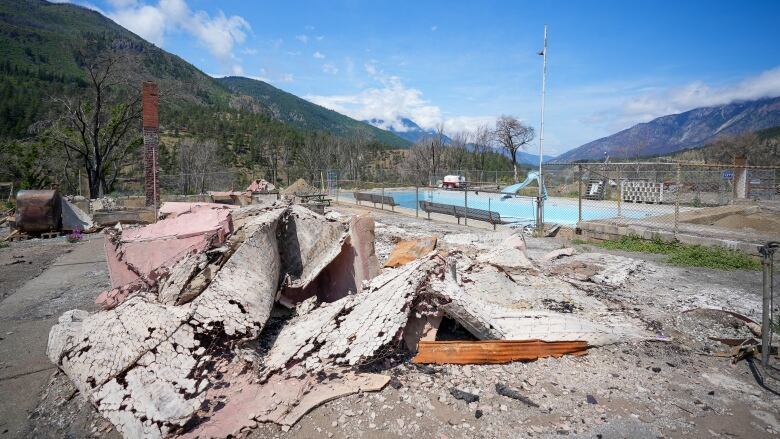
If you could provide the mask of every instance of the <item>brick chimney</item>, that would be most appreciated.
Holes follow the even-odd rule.
[[[143,125],[144,161],[146,206],[159,205],[160,196],[159,175],[158,161],[159,157],[159,135],[158,104],[158,84],[148,81],[143,83],[143,96],[142,101],[143,109],[142,113]]]

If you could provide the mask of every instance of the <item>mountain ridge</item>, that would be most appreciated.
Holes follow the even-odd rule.
[[[299,97],[260,80],[237,76],[220,77],[215,80],[230,91],[254,98],[264,105],[272,117],[282,122],[304,130],[317,131],[327,131],[337,135],[356,135],[361,130],[371,135],[377,140],[391,146],[405,148],[410,145],[407,141],[391,132],[352,118]]]
[[[560,162],[603,159],[605,152],[612,158],[632,158],[665,155],[681,150],[704,145],[721,136],[742,134],[780,125],[780,96],[753,100],[739,101],[721,105],[697,108],[680,113],[662,116],[645,123],[640,123],[611,135],[592,141],[559,155],[554,161]]]
[[[266,88],[276,90],[272,94],[279,102],[257,99],[244,93],[238,93],[225,86],[226,81],[211,77],[184,59],[152,44],[98,12],[82,6],[66,3],[52,3],[42,0],[3,0],[0,4],[0,93],[5,99],[0,104],[0,111],[4,116],[0,122],[0,138],[25,138],[29,125],[47,116],[51,110],[45,103],[52,96],[71,95],[82,92],[86,85],[82,66],[85,59],[109,51],[117,52],[127,59],[128,76],[140,83],[145,80],[158,81],[162,92],[168,92],[174,99],[166,101],[161,94],[161,115],[168,115],[167,121],[174,128],[183,121],[191,121],[192,107],[198,107],[196,113],[236,110],[260,114],[301,131],[326,131],[339,136],[350,135],[362,129],[378,141],[392,147],[408,146],[407,142],[395,135],[318,106],[268,84],[248,78],[243,79],[260,83]],[[290,120],[289,114],[299,114],[298,120]]]

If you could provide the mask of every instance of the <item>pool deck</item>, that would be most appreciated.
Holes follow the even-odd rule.
[[[582,200],[582,208],[586,217],[593,215],[606,218],[623,215],[631,217],[641,217],[674,214],[674,205],[664,204],[654,204],[618,203],[613,200]],[[506,195],[499,192],[471,191],[468,194],[469,206],[486,210],[490,199],[497,208],[491,210],[499,213],[504,218],[511,222],[528,223],[534,223],[534,197],[518,196],[507,202],[516,203],[517,210],[513,212],[511,207],[498,200]],[[575,228],[577,222],[578,198],[550,197],[545,203],[549,222],[568,226]],[[419,200],[427,200],[429,192],[433,191],[433,201],[448,204],[463,206],[463,202],[452,203],[452,200],[436,201],[437,196],[450,198],[463,192],[438,189],[421,189],[419,193]],[[385,196],[393,197],[395,193],[409,194],[415,192],[415,187],[409,188],[386,188],[383,192]],[[341,190],[338,197],[338,201],[355,202],[351,190]],[[567,209],[568,214],[562,216],[552,213],[555,208]],[[379,194],[380,190],[360,190],[360,192]],[[413,212],[415,209],[408,206],[404,208]],[[693,210],[693,208],[681,208],[681,211]],[[396,211],[403,206],[395,206]],[[522,212],[522,217],[516,215]],[[386,210],[391,208],[384,206]]]
[[[757,255],[759,247],[767,242],[780,240],[780,230],[775,233],[765,233],[744,229],[727,228],[703,224],[706,220],[716,219],[731,214],[748,211],[756,207],[748,205],[732,205],[707,208],[702,208],[687,212],[680,212],[677,228],[675,231],[674,215],[665,215],[637,220],[625,218],[613,218],[585,221],[578,224],[578,229],[584,239],[597,240],[619,239],[625,236],[638,236],[644,239],[651,239],[658,238],[668,241],[676,240],[686,244],[699,245],[711,247],[723,247],[743,251],[747,253]]]
[[[584,239],[597,240],[619,239],[624,236],[637,236],[647,239],[658,238],[669,241],[675,240],[688,244],[723,247],[740,250],[750,254],[757,254],[758,247],[772,240],[780,240],[780,230],[776,233],[763,233],[746,229],[736,229],[707,225],[707,221],[738,212],[745,212],[756,207],[747,204],[699,208],[681,207],[676,228],[674,217],[675,206],[668,204],[647,204],[621,203],[620,208],[621,213],[643,213],[651,216],[640,218],[628,218],[624,216],[616,216],[582,221],[576,224],[564,223],[564,227],[576,228]],[[394,210],[397,214],[413,217],[426,218],[439,222],[457,224],[457,219],[451,215],[432,214],[402,206],[395,206]],[[583,200],[582,207],[584,212],[616,212],[618,202],[610,200]],[[551,197],[548,201],[548,206],[552,205],[577,209],[578,199]],[[335,203],[352,206],[356,205],[351,191],[342,190]],[[493,226],[489,223],[476,220],[460,221],[468,226],[492,231]],[[469,191],[469,200],[479,199],[483,201],[500,196],[497,192],[486,193],[477,194]],[[413,191],[414,187],[385,189],[384,194],[391,197],[394,192],[406,192]],[[374,207],[370,204],[362,203],[361,208],[391,211],[391,207],[378,205]],[[511,224],[497,225],[497,230],[513,228]],[[450,191],[434,190],[451,195],[455,193]],[[420,190],[420,197],[429,190]],[[380,193],[376,189],[364,192]]]

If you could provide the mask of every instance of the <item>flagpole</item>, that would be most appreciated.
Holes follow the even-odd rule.
[[[543,177],[542,173],[543,155],[544,127],[545,96],[547,67],[547,26],[545,23],[544,30],[544,47],[541,54],[543,57],[543,75],[541,99],[541,115],[540,126],[539,149],[539,171],[538,192],[537,215],[537,226],[541,232],[543,225],[543,209],[542,205],[543,201]]]

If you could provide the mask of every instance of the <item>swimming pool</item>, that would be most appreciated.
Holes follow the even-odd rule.
[[[468,195],[468,207],[498,212],[506,221],[521,223],[535,223],[535,199],[527,197],[514,197],[503,200],[501,194],[479,192],[478,194],[470,191]],[[544,203],[544,218],[546,222],[569,225],[575,225],[578,220],[578,199],[560,198],[550,197]],[[618,216],[617,204],[613,201],[588,201],[583,203],[583,220],[589,220],[609,218]],[[433,190],[419,190],[419,200],[460,206],[464,206],[464,193],[459,191],[450,191],[437,189]],[[626,218],[639,219],[666,213],[673,213],[674,206],[664,206],[654,205],[653,209],[649,209],[644,205],[631,205],[625,204],[621,210],[621,215]],[[415,190],[385,190],[384,195],[393,197],[394,201],[401,207],[415,210],[417,202]],[[339,199],[354,199],[351,191],[340,191]],[[381,193],[381,191],[367,191],[373,193]]]

